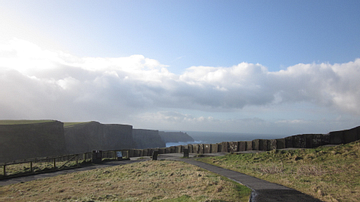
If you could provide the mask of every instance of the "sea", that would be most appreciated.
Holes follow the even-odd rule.
[[[274,139],[286,137],[284,135],[266,134],[257,134],[241,133],[237,133],[215,132],[208,132],[188,131],[182,131],[180,132],[185,132],[195,140],[191,142],[172,142],[166,143],[166,147],[182,145],[193,144],[212,144],[224,142],[241,141],[250,141],[256,139]]]

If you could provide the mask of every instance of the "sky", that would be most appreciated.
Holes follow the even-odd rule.
[[[104,123],[130,124],[135,128],[163,130],[225,132],[288,135],[308,133],[324,133],[360,126],[360,1],[310,0],[278,0],[274,1],[256,0],[250,1],[234,0],[178,0],[120,0],[114,1],[70,0],[0,0],[0,119],[53,119],[65,122],[74,121],[98,121]]]

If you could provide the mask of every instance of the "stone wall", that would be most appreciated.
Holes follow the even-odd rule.
[[[4,125],[0,125],[0,163],[10,162],[17,160],[33,158],[44,157],[52,157],[62,155],[65,153],[65,143],[63,123],[58,121],[50,121],[41,123],[22,124]]]
[[[201,154],[206,153],[229,152],[233,152],[250,151],[254,150],[259,151],[267,151],[276,149],[293,148],[313,148],[324,145],[333,144],[344,144],[352,142],[360,139],[360,126],[358,127],[347,130],[330,132],[329,134],[308,134],[296,135],[278,139],[257,139],[250,141],[245,141],[225,142],[214,144],[193,144],[156,149],[159,151],[159,154],[174,153],[181,153],[184,148],[189,149],[189,153],[196,153]],[[129,157],[133,157],[138,156],[133,152],[132,152],[133,156]],[[138,155],[142,152],[137,152]]]

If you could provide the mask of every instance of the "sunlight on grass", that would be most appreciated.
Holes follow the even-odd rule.
[[[266,152],[251,154],[231,154],[220,157],[211,157],[198,159],[201,161],[254,176],[268,181],[281,184],[295,189],[307,194],[311,195],[324,201],[358,201],[360,197],[360,140],[349,144],[330,147],[321,147],[313,149],[283,150],[274,150]]]
[[[87,171],[79,172],[12,185],[0,187],[0,201],[20,201],[24,200],[29,201],[248,201],[251,191],[246,187],[210,172],[204,170],[192,165],[181,162],[173,161],[146,161],[144,162]]]
[[[54,120],[0,120],[0,125],[9,125],[26,124],[34,124],[39,123],[54,122]]]

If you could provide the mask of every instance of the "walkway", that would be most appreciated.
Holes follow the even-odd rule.
[[[253,190],[251,197],[250,202],[322,202],[318,199],[316,199],[311,196],[305,194],[290,188],[263,180],[234,171],[226,169],[220,167],[197,161],[192,158],[180,158],[182,154],[167,154],[165,155],[160,155],[158,159],[168,159],[179,160],[199,167],[217,174],[221,175],[241,184],[245,185]],[[211,156],[218,155],[224,155],[224,153],[219,153],[215,154],[210,154]]]
[[[226,177],[232,180],[247,186],[253,190],[250,202],[251,201],[254,202],[319,202],[320,200],[314,198],[308,195],[302,193],[293,189],[285,187],[284,186],[272,183],[250,176],[234,171],[208,164],[190,159],[182,159],[181,161],[194,165]]]

